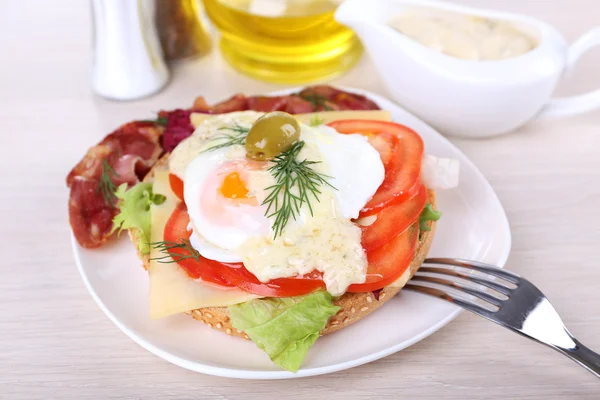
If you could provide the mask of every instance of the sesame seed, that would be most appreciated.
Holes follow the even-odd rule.
[[[206,322],[204,320],[200,319],[198,319],[200,322],[204,324]]]
[[[248,335],[244,335],[243,338],[244,340],[248,340],[249,339]]]
[[[360,311],[363,312],[368,310],[368,307],[365,306],[361,308]]]
[[[204,314],[207,318],[213,318],[212,314],[211,314],[207,312]]]
[[[193,312],[192,310],[193,314],[198,315],[196,316],[200,316],[202,315],[200,311],[198,310],[193,310]]]
[[[226,332],[228,335],[231,335],[232,331],[229,327],[228,329],[227,327]]]
[[[340,323],[336,320],[332,320],[334,321],[331,321],[331,325],[337,325]]]
[[[216,328],[221,329],[222,328],[222,324],[220,322],[216,324]]]
[[[212,328],[212,324],[211,323],[207,323],[207,325],[211,328]]]
[[[238,329],[236,329],[236,332],[241,334],[242,333],[244,332]]]
[[[384,298],[386,295],[386,293],[385,292],[381,292],[380,297],[380,298]]]
[[[343,321],[344,324],[347,324],[349,322],[349,318],[347,316]]]
[[[350,313],[355,313],[356,310],[353,306],[350,311],[352,312]]]
[[[371,299],[370,294],[366,299],[368,303],[371,303],[372,301],[372,297]]]

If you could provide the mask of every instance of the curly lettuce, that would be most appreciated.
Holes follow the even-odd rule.
[[[287,298],[273,298],[257,299],[228,307],[230,319],[234,328],[244,331],[257,346],[267,353],[275,364],[289,371],[296,372],[305,358],[308,351],[320,335],[321,331],[325,328],[327,321],[339,311],[340,307],[334,305],[332,295],[325,291],[318,291],[307,295]]]
[[[153,193],[151,183],[139,183],[127,190],[127,184],[125,183],[118,187],[115,193],[120,211],[113,219],[113,228],[111,232],[133,229],[136,231],[137,247],[140,253],[144,255],[150,253],[151,229],[151,213],[150,209],[152,204],[160,205],[166,200],[165,196]]]
[[[428,203],[423,210],[420,215],[419,219],[419,223],[420,231],[422,232],[426,231],[430,231],[431,229],[427,223],[429,221],[438,221],[442,214],[438,211],[433,209],[432,204]]]

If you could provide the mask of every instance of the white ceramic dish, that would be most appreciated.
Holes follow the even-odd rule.
[[[439,1],[417,0],[347,0],[336,11],[336,19],[354,30],[361,39],[395,100],[445,134],[467,137],[485,137],[512,131],[533,118],[544,117],[562,117],[587,112],[600,107],[600,90],[565,98],[550,98],[559,79],[570,72],[583,54],[600,43],[600,27],[591,30],[568,47],[566,41],[556,29],[540,20],[522,15],[476,8]],[[458,59],[428,48],[388,26],[391,19],[411,9],[418,9],[424,12],[443,11],[510,22],[540,42],[536,48],[518,57],[495,61],[475,61]]]
[[[363,320],[339,332],[320,338],[309,353],[301,369],[295,374],[278,369],[252,342],[231,337],[210,328],[184,314],[155,321],[148,317],[148,279],[126,234],[97,250],[81,249],[73,238],[73,247],[76,261],[85,285],[98,305],[119,328],[139,345],[163,359],[187,369],[212,375],[250,379],[283,379],[325,374],[361,365],[399,351],[432,334],[457,316],[460,310],[449,304],[411,292],[402,292],[379,310]],[[443,214],[429,255],[466,258],[504,266],[509,253],[511,241],[509,226],[504,210],[490,185],[465,155],[429,126],[388,100],[375,94],[356,90],[377,102],[380,107],[390,111],[394,121],[402,123],[416,130],[423,137],[427,152],[434,155],[458,158],[461,164],[461,182],[457,189],[438,192],[438,202]]]

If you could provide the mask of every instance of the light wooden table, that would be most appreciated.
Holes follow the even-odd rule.
[[[141,101],[126,103],[109,102],[91,95],[88,74],[90,63],[90,14],[88,2],[77,0],[52,2],[16,0],[0,2],[0,138],[0,232],[3,250],[0,273],[0,399],[180,399],[203,398],[232,399],[247,398],[314,399],[396,398],[415,399],[600,399],[600,381],[556,353],[466,313],[426,340],[383,360],[332,375],[289,381],[241,381],[207,376],[183,370],[156,357],[137,346],[104,316],[86,291],[75,267],[70,248],[65,176],[87,148],[120,123],[160,109],[187,105],[200,93],[212,102],[236,92],[263,93],[278,87],[235,74],[215,52],[209,57],[174,67],[172,82],[162,93]],[[493,185],[507,211],[513,233],[513,250],[507,266],[535,281],[551,299],[572,331],[590,347],[600,350],[600,266],[598,254],[600,239],[600,111],[568,120],[535,124],[515,133],[489,141],[452,140],[475,162]],[[600,4],[595,0],[462,0],[467,3],[526,13],[543,18],[556,26],[571,40],[600,22]],[[599,51],[585,58],[572,80],[561,86],[560,93],[576,93],[592,86],[600,87]],[[387,93],[366,57],[358,67],[334,83]]]

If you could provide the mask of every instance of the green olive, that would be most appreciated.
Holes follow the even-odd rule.
[[[248,159],[263,161],[272,159],[288,149],[299,139],[300,133],[300,126],[297,120],[289,114],[284,112],[271,112],[262,116],[254,123],[247,136],[245,145]]]

